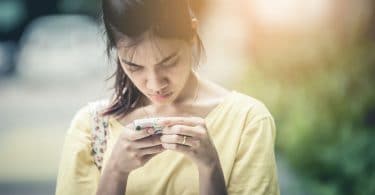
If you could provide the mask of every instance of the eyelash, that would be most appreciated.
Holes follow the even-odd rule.
[[[129,71],[134,72],[138,71],[139,70],[143,68],[141,67],[140,67],[132,65],[127,64],[127,66],[129,70]],[[161,66],[166,67],[172,67],[176,65],[179,60],[179,58],[177,58],[177,59],[172,62],[172,63],[168,64],[164,64]]]
[[[179,58],[177,58],[177,59],[172,62],[172,63],[164,65],[164,64],[161,66],[167,67],[171,67],[175,65],[176,65],[179,60]]]
[[[139,70],[140,69],[142,68],[137,66],[127,64],[128,69],[130,72],[134,72]]]

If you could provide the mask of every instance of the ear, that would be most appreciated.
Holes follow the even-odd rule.
[[[193,30],[197,30],[198,28],[199,22],[197,18],[193,17],[191,21],[192,27]]]
[[[196,32],[198,29],[199,22],[197,18],[193,17],[191,20],[191,23],[193,31],[194,31]],[[190,41],[190,42],[193,46],[197,41],[197,33],[195,33],[194,34],[191,40]]]

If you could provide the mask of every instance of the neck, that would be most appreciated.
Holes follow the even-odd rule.
[[[198,92],[199,92],[199,87],[200,79],[197,73],[193,71],[192,71],[184,87],[177,98],[171,103],[175,105],[179,105],[192,104],[196,100]]]

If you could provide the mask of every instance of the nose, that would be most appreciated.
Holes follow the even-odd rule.
[[[163,93],[165,88],[168,86],[167,79],[162,76],[159,75],[155,73],[153,73],[148,77],[146,85],[147,89],[151,91],[154,94],[161,94]]]
[[[152,79],[154,80],[149,80],[147,83],[147,88],[154,94],[162,94],[164,90],[167,86],[166,82],[161,82],[163,81]]]

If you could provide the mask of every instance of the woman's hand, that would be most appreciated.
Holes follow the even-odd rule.
[[[111,156],[105,168],[104,169],[98,186],[97,195],[106,194],[125,194],[126,190],[128,176],[131,171],[142,166],[154,156],[160,153],[164,150],[161,144],[160,139],[160,135],[154,135],[153,129],[148,129],[140,131],[135,131],[132,124],[127,125],[127,126],[119,137],[112,151]]]
[[[111,164],[113,169],[124,175],[129,174],[133,170],[142,166],[154,156],[164,151],[164,149],[161,144],[160,135],[154,135],[153,129],[146,129],[139,131],[134,130],[133,123],[127,125],[122,134],[121,134],[114,147],[109,161]]]
[[[213,195],[227,195],[227,191],[224,176],[216,149],[209,135],[204,119],[197,117],[169,117],[161,120],[162,124],[160,125],[169,126],[163,129],[163,134],[161,137],[162,144],[164,148],[180,152],[184,154],[194,162],[196,163],[199,173],[200,188],[199,189],[200,194]]]
[[[163,129],[163,134],[161,137],[162,146],[167,149],[178,151],[184,154],[194,162],[198,165],[199,168],[210,168],[213,162],[219,162],[218,154],[214,145],[209,135],[204,119],[199,117],[166,117],[161,120],[161,125],[168,126]]]

